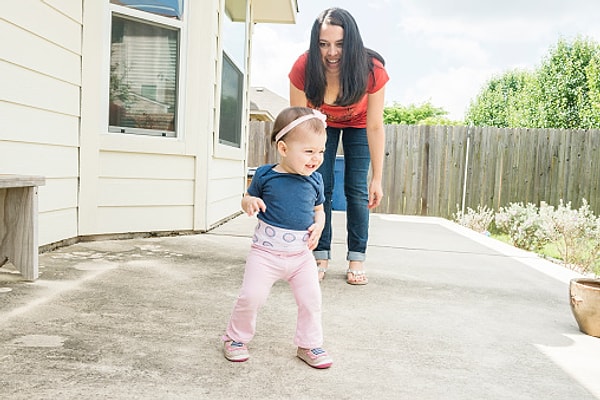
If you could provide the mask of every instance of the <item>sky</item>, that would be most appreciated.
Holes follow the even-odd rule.
[[[400,104],[404,106],[428,102],[447,111],[449,119],[462,120],[469,105],[491,79],[511,70],[536,70],[560,39],[571,41],[578,37],[588,38],[600,43],[600,0],[347,0],[330,2],[326,0],[298,0],[298,12],[295,24],[256,24],[254,28],[250,85],[265,87],[287,99],[289,98],[289,81],[287,76],[293,63],[300,54],[308,49],[310,30],[315,19],[322,10],[335,6],[347,9],[356,19],[365,46],[374,49],[384,56],[390,80],[386,87],[386,105]]]

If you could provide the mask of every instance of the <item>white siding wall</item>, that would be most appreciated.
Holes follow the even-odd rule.
[[[212,159],[210,165],[209,188],[207,202],[207,211],[210,225],[216,224],[223,219],[242,210],[240,205],[246,182],[243,163],[230,160],[218,159]]]
[[[103,151],[100,158],[100,175],[98,181],[99,188],[98,197],[98,227],[101,232],[132,232],[186,230],[193,230],[194,190],[194,157],[156,154],[107,152]]]
[[[39,189],[39,244],[43,245],[79,236],[114,233],[187,230],[205,231],[240,211],[240,200],[245,188],[245,143],[238,149],[225,148],[217,143],[220,70],[219,16],[224,6],[224,0],[187,1],[187,29],[182,40],[182,96],[179,111],[182,116],[178,139],[108,133],[108,83],[110,40],[109,0],[19,0],[4,3],[0,20],[0,81],[0,173],[31,174],[46,176],[46,185]]]
[[[0,119],[2,126],[0,133],[0,173],[32,174],[46,176],[46,185],[39,189],[39,243],[43,244],[77,236],[79,114],[81,75],[81,35],[82,7],[81,0],[50,1],[32,0],[21,0],[3,3],[0,24],[0,36],[2,40],[0,47]]]

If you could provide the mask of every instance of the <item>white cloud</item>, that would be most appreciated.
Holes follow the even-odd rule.
[[[251,70],[251,86],[260,86],[265,87],[285,98],[289,98],[289,83],[288,74],[294,62],[302,53],[308,49],[308,40],[300,42],[290,40],[291,38],[283,37],[269,25],[256,25],[253,38],[253,50]]]
[[[391,0],[371,0],[373,1],[369,1],[367,5],[368,7],[378,11],[386,8],[390,6],[391,2]]]
[[[481,46],[479,42],[470,39],[457,37],[442,36],[440,37],[430,38],[427,42],[431,49],[435,50],[446,59],[457,60],[469,60],[469,64],[482,65],[487,65],[490,59],[489,55]]]
[[[430,101],[434,106],[442,108],[449,113],[448,118],[461,120],[471,100],[475,98],[481,89],[491,77],[499,72],[498,70],[490,69],[471,68],[467,66],[457,68],[452,68],[443,72],[437,72],[424,76],[417,80],[414,84],[406,89],[404,96],[401,102],[403,105],[414,104],[421,104],[425,102]]]
[[[450,36],[465,38],[482,42],[513,42],[534,41],[547,36],[554,27],[543,21],[530,18],[514,17],[503,19],[483,19],[473,20],[461,17],[417,16],[401,18],[399,25],[406,34],[414,34],[437,38]]]

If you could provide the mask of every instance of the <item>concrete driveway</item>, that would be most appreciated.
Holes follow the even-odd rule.
[[[34,283],[24,282],[8,264],[0,272],[0,399],[280,399],[600,399],[600,339],[581,334],[569,309],[568,282],[575,273],[442,219],[373,215],[367,265],[370,284],[361,288],[345,284],[344,213],[334,213],[334,258],[323,286],[325,346],[335,361],[329,370],[313,370],[296,358],[292,340],[296,315],[295,301],[286,283],[277,283],[259,317],[257,335],[250,345],[251,359],[245,363],[231,363],[223,359],[219,337],[224,329],[240,285],[254,220],[243,215],[206,234],[170,237],[84,242],[40,255],[41,277]]]

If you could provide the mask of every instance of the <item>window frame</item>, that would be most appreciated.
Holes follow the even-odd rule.
[[[222,78],[226,65],[230,68],[234,74],[237,74],[238,79],[236,90],[236,98],[242,102],[237,104],[237,110],[239,113],[239,125],[236,132],[235,131],[237,142],[228,140],[221,135],[223,112],[223,79],[221,79],[221,95],[219,99],[220,105],[219,109],[220,113],[219,122],[219,128],[218,143],[221,145],[228,146],[234,148],[241,148],[243,143],[244,119],[244,85],[246,80],[244,72],[239,69],[234,60],[224,51],[222,53]]]
[[[249,43],[251,31],[251,25],[247,17],[244,23],[244,42],[243,40],[244,52],[243,65],[239,65],[234,56],[229,54],[226,49],[222,40],[219,46],[219,71],[218,78],[219,86],[218,96],[215,100],[219,106],[218,114],[215,121],[215,130],[213,143],[214,147],[214,156],[218,158],[241,160],[245,159],[248,125],[249,127],[248,95],[249,51],[250,53]],[[225,56],[231,61],[233,66],[238,69],[243,68],[242,73],[241,108],[242,112],[240,124],[240,143],[233,145],[227,142],[223,142],[220,135],[220,124],[221,112],[220,105],[222,97],[222,86],[221,86]],[[220,29],[220,35],[223,36],[226,28],[226,17],[231,23],[236,22],[227,14],[227,10],[223,9],[221,14]],[[249,8],[250,2],[247,2],[247,16],[249,15]]]
[[[143,4],[145,2],[140,1],[141,4],[136,4],[136,1],[132,1],[130,0],[130,4],[123,3],[123,0],[119,1],[121,4],[113,3],[113,0],[109,0],[109,3],[114,4],[121,5],[130,9],[138,10],[150,13],[164,17],[169,18],[173,17],[166,16],[156,12],[142,10],[140,7],[148,7],[152,8],[154,5],[154,8],[160,8],[160,4]],[[175,19],[181,20],[183,15],[183,7],[180,6],[187,1],[181,0],[177,0],[177,3],[180,3],[178,8],[180,12],[180,18],[176,17]],[[160,1],[157,2],[160,3]]]
[[[108,37],[106,55],[106,87],[105,92],[106,100],[104,104],[106,119],[105,129],[107,134],[118,136],[130,136],[179,140],[183,139],[185,101],[184,88],[186,55],[185,49],[187,45],[186,18],[186,11],[189,1],[184,1],[181,19],[172,18],[111,3],[108,4],[108,20],[109,28],[107,33]],[[117,129],[111,129],[109,118],[110,110],[110,67],[112,59],[111,53],[113,16],[134,21],[138,23],[147,24],[177,31],[178,35],[177,62],[176,71],[174,130],[171,135],[165,135],[163,130],[158,130],[139,128],[130,128],[124,127],[117,132]]]

